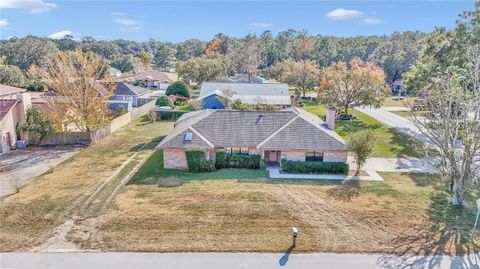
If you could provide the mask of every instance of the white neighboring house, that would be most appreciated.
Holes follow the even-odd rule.
[[[232,100],[238,99],[243,103],[252,105],[259,104],[274,105],[280,108],[286,108],[291,107],[291,100],[287,84],[279,83],[234,83],[212,82],[203,82],[201,88],[199,97],[203,102],[203,109],[224,109],[224,105],[221,101],[221,97],[227,97]],[[227,92],[230,96],[226,96]]]
[[[122,74],[123,73],[119,70],[113,67],[110,67],[110,76],[116,78],[120,77]]]

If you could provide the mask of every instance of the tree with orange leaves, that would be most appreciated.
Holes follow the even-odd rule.
[[[319,98],[325,102],[335,104],[344,107],[345,114],[348,114],[348,109],[352,104],[363,105],[371,105],[376,107],[380,106],[385,95],[385,76],[383,70],[375,64],[363,62],[360,58],[353,58],[348,64],[343,61],[336,62],[324,69],[318,92]]]
[[[109,76],[108,71],[108,66],[104,60],[99,56],[92,52],[88,52],[84,53],[79,50],[58,53],[50,62],[47,69],[42,75],[44,79],[54,91],[54,97],[48,99],[48,115],[57,131],[68,131],[67,125],[74,124],[79,130],[87,132],[106,126],[111,120],[107,101],[113,96],[113,85],[106,82]],[[99,81],[103,81],[102,85]]]

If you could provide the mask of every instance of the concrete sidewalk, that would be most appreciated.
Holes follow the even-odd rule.
[[[477,268],[480,261],[478,254],[473,254],[466,256],[398,256],[377,254],[373,255],[361,254],[337,254],[325,253],[303,254],[293,254],[287,253],[1,253],[1,268],[24,269],[64,269],[68,268],[83,269],[130,269],[134,268],[151,269],[188,269],[192,268],[199,269],[252,268],[270,269],[277,268],[292,268],[299,269],[326,268],[330,269],[351,268],[359,269],[382,268]]]
[[[374,181],[381,181],[384,179],[374,171],[370,170],[365,170],[369,176],[355,176],[343,175],[321,174],[300,174],[280,173],[280,168],[276,167],[269,167],[267,169],[269,173],[269,177],[273,179],[314,179],[333,180],[337,180],[341,181],[346,180],[351,180]]]
[[[313,179],[336,180],[351,180],[374,181],[380,181],[384,179],[376,172],[396,172],[419,173],[437,173],[436,169],[427,160],[415,158],[369,158],[361,169],[369,175],[367,176],[361,176],[334,175],[324,174],[326,175],[315,174],[296,174],[280,173],[280,167],[268,167],[269,177],[275,179]],[[349,157],[348,162],[351,169],[355,169],[355,161],[353,157]]]

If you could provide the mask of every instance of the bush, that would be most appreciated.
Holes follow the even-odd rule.
[[[168,96],[162,96],[158,98],[157,99],[155,103],[156,106],[167,106],[172,107],[174,106],[172,101],[171,100]]]
[[[169,85],[166,91],[166,95],[168,96],[173,95],[181,96],[189,98],[190,96],[190,91],[189,87],[183,82],[181,81],[177,81]]]
[[[258,169],[260,166],[261,157],[257,154],[235,154],[231,155],[222,150],[216,151],[216,160],[215,165],[217,169],[226,168],[239,168]]]
[[[119,116],[123,115],[127,113],[126,109],[124,105],[119,105],[117,111]]]
[[[212,161],[206,160],[206,154],[205,150],[199,149],[191,149],[185,151],[186,155],[187,163],[188,168],[190,172],[209,172],[214,171],[216,170],[215,165],[216,164]]]
[[[349,169],[349,165],[347,163],[335,162],[312,162],[290,161],[283,159],[282,158],[281,163],[282,170],[288,173],[314,174],[348,174]]]
[[[175,120],[181,117],[184,113],[188,113],[188,111],[169,110],[168,110],[162,110],[158,112],[160,119],[165,120]]]

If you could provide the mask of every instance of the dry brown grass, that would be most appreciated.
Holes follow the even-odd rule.
[[[141,120],[137,120],[118,131],[98,144],[89,147],[60,165],[54,168],[52,172],[40,176],[31,183],[20,189],[18,193],[1,199],[0,218],[0,239],[1,251],[23,250],[38,244],[50,236],[54,228],[62,223],[71,216],[92,192],[98,186],[105,180],[126,160],[137,151],[142,144],[151,142],[152,147],[155,143],[151,141],[157,141],[170,130],[173,124],[164,122],[149,124]]]
[[[292,226],[299,227],[300,234],[296,251],[303,252],[330,251],[335,252],[419,253],[428,249],[433,253],[458,253],[472,248],[472,242],[462,242],[461,247],[438,241],[445,231],[432,229],[432,225],[439,222],[432,215],[432,195],[442,192],[429,176],[412,176],[404,174],[385,174],[387,181],[383,183],[374,182],[342,185],[300,184],[286,182],[273,184],[263,183],[249,183],[227,180],[192,181],[166,188],[150,185],[128,185],[116,200],[115,207],[105,214],[96,226],[102,243],[85,240],[80,243],[87,248],[94,246],[110,251],[239,251],[284,252],[290,247],[290,230]],[[467,208],[469,221],[471,208]]]

